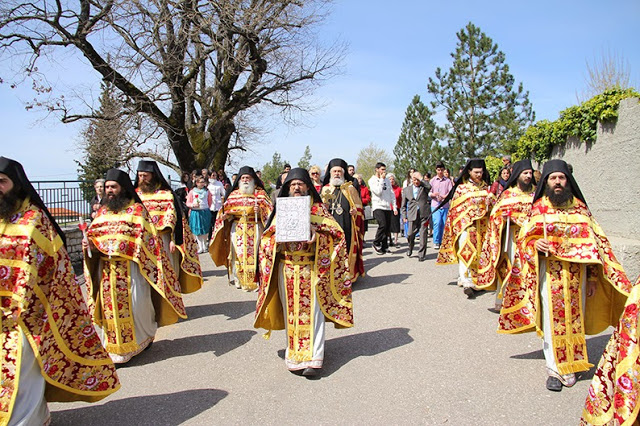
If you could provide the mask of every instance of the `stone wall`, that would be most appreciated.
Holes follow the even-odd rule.
[[[604,125],[598,124],[597,142],[589,144],[570,139],[565,146],[554,148],[552,158],[560,158],[573,165],[575,177],[592,213],[612,243],[614,252],[625,269],[630,280],[635,281],[640,274],[640,167],[638,163],[640,159],[640,104],[638,98],[629,98],[622,101],[619,106],[619,117],[616,123]]]
[[[83,259],[82,244],[81,246],[83,235],[78,226],[73,226],[71,227],[66,227],[62,228],[67,240],[67,250],[69,254],[76,273],[77,274],[82,272],[82,265]]]

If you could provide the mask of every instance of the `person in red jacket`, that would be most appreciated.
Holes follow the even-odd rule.
[[[361,200],[365,214],[364,215],[364,226],[363,235],[368,229],[368,219],[371,219],[372,216],[371,211],[371,193],[364,180],[360,174],[355,174],[354,177],[359,183]]]

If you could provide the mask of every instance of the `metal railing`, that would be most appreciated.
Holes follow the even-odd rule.
[[[90,217],[91,209],[91,205],[86,199],[81,185],[85,184],[90,192],[91,197],[95,196],[93,188],[93,182],[75,181],[70,180],[66,181],[30,181],[55,219],[62,226],[68,224],[77,222],[80,216],[86,218]]]

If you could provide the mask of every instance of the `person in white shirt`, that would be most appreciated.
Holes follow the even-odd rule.
[[[378,162],[375,167],[375,174],[368,180],[372,199],[372,205],[373,215],[379,225],[373,243],[373,247],[377,254],[385,254],[388,250],[388,243],[387,236],[389,232],[390,223],[392,219],[392,214],[398,216],[398,211],[396,203],[396,198],[390,182],[386,177],[386,164]]]
[[[218,180],[218,176],[215,170],[212,170],[210,176],[208,187],[208,189],[212,196],[212,201],[209,207],[211,211],[211,229],[208,235],[208,240],[212,239],[211,238],[211,234],[215,224],[216,217],[218,212],[222,207],[222,201],[225,195],[225,191],[224,184]]]

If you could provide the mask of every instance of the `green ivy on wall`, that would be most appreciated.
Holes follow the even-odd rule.
[[[558,120],[551,122],[547,120],[540,121],[528,128],[525,133],[518,141],[516,154],[517,158],[532,158],[539,162],[547,160],[551,157],[553,146],[565,144],[568,137],[576,137],[585,142],[596,142],[598,120],[603,123],[614,121],[618,118],[618,106],[621,100],[630,97],[640,97],[639,93],[632,88],[624,89],[612,88],[579,105],[570,107],[562,111]]]

